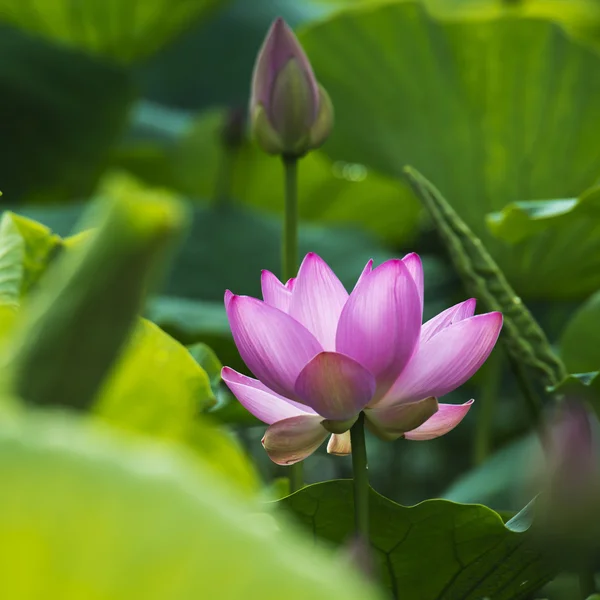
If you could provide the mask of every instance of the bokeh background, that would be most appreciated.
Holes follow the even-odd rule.
[[[224,289],[258,296],[260,269],[278,271],[283,177],[279,160],[263,155],[247,137],[245,120],[252,65],[269,23],[282,15],[297,32],[336,109],[336,126],[328,143],[300,162],[301,250],[320,253],[350,287],[370,257],[377,262],[414,250],[422,254],[426,277],[426,317],[466,297],[433,229],[401,176],[403,165],[412,164],[434,183],[483,241],[547,332],[572,373],[600,369],[600,187],[600,54],[600,3],[596,0],[433,0],[423,3],[331,0],[0,0],[0,185],[3,207],[41,221],[62,236],[71,233],[89,199],[113,193],[125,181],[182,197],[190,204],[189,234],[147,308],[147,316],[183,343],[207,342],[225,365],[243,368],[230,337],[222,303]],[[539,453],[531,418],[501,346],[475,378],[448,398],[451,403],[477,399],[464,424],[446,437],[424,444],[415,442],[381,443],[369,438],[372,484],[379,492],[408,505],[437,495],[463,502],[481,502],[501,511],[521,509],[530,469]],[[264,429],[223,392],[211,418],[229,425],[254,457],[267,483],[285,473],[266,459],[259,442]],[[351,475],[350,461],[320,453],[306,462],[306,480],[313,482]]]

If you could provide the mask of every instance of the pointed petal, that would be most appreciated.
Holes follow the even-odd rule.
[[[493,312],[469,318],[445,328],[418,349],[407,366],[384,397],[377,404],[378,408],[400,402],[411,402],[430,396],[440,397],[457,388],[470,378],[483,364],[491,352],[497,340],[502,324],[502,313]]]
[[[425,323],[421,329],[420,344],[425,343],[438,332],[452,324],[473,316],[476,305],[476,299],[472,298],[461,303],[455,305],[443,311]]]
[[[452,320],[453,324],[471,317],[474,315],[476,307],[476,298],[471,298],[456,305],[457,310]]]
[[[296,59],[305,75],[316,105],[318,97],[318,86],[310,63],[302,47],[291,29],[282,18],[277,18],[272,24],[260,50],[255,63],[252,80],[251,111],[258,102],[262,104],[270,114],[271,96],[276,77],[279,73],[292,58]]]
[[[240,355],[253,374],[270,389],[287,398],[294,398],[294,384],[300,372],[309,361],[323,349],[313,335],[299,323],[283,312],[259,300],[244,296],[233,296],[229,302],[227,312],[233,337]]]
[[[430,397],[416,402],[408,403],[394,404],[388,407],[369,409],[365,410],[365,416],[370,430],[376,435],[382,439],[388,441],[395,440],[402,436],[407,432],[415,429],[424,423],[434,415],[438,410],[438,403],[435,397]]]
[[[282,420],[275,423],[268,428],[262,441],[264,448],[272,461],[280,465],[290,465],[305,459],[319,447],[329,434],[320,424],[321,416],[303,415]]]
[[[313,253],[309,253],[302,262],[294,286],[294,290],[289,310],[290,315],[305,326],[317,339],[325,350],[335,351],[335,338],[340,314],[348,298],[348,293],[337,277],[326,263],[320,257]]]
[[[294,277],[295,278],[291,278],[286,282],[285,287],[291,292],[293,291],[295,284],[296,278]]]
[[[346,456],[351,454],[351,443],[350,432],[348,431],[341,434],[332,434],[328,443],[327,448],[327,453],[338,456]]]
[[[372,272],[373,268],[373,259],[370,259],[365,266],[358,279],[354,287],[355,290],[357,286],[358,286],[365,277]]]
[[[305,403],[310,406],[320,415],[328,420],[343,421],[355,417],[372,398],[375,390],[375,379],[365,368],[353,359],[341,354],[330,352],[322,352],[313,358],[304,368],[299,375],[295,385],[295,393]]]
[[[412,355],[420,331],[422,307],[415,283],[407,268],[401,260],[396,259],[385,262],[363,278],[353,291],[342,311],[336,337],[336,347],[337,351],[352,357],[366,368],[377,378],[378,394],[387,388],[403,369]]]
[[[224,367],[221,374],[223,380],[236,398],[254,416],[269,425],[278,421],[300,415],[315,414],[310,408],[283,397],[270,390],[259,381],[246,376],[228,367]]]
[[[471,400],[461,405],[439,404],[439,409],[432,417],[420,426],[413,430],[406,433],[404,437],[409,440],[420,441],[430,440],[441,436],[447,433],[456,427],[465,417],[474,401],[475,400]]]
[[[414,280],[422,304],[424,297],[424,278],[422,262],[418,254],[414,253],[409,253],[402,260]]]
[[[228,307],[231,300],[234,295],[230,290],[226,290],[224,296],[224,302],[226,310],[227,310]]]
[[[263,270],[261,274],[261,284],[263,299],[267,304],[285,312],[288,312],[292,294],[285,284],[285,287],[274,274],[267,270]]]

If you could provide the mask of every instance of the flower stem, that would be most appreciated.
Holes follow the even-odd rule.
[[[581,596],[582,600],[586,600],[590,596],[591,596],[597,592],[596,584],[595,579],[595,573],[591,570],[582,570],[579,575],[579,583]]]
[[[223,147],[219,160],[214,192],[214,200],[216,205],[221,206],[226,206],[231,200],[231,188],[233,171],[238,152],[237,148]]]
[[[480,405],[478,410],[474,446],[474,463],[477,465],[482,463],[488,456],[490,452],[492,444],[492,429],[493,423],[495,402],[499,391],[502,370],[503,356],[501,350],[496,350],[491,354],[486,364],[486,371],[482,389],[480,395]]]
[[[357,420],[350,430],[351,438],[354,493],[354,506],[356,534],[360,537],[368,542],[369,538],[369,493],[368,470],[366,447],[364,431],[364,413],[361,412]]]
[[[282,259],[283,283],[295,276],[298,266],[298,230],[297,165],[298,159],[295,157],[284,156],[283,159],[285,174],[285,219],[284,227],[282,248],[283,254]]]
[[[283,156],[285,184],[285,207],[284,226],[282,240],[282,278],[284,283],[289,279],[295,276],[298,266],[298,206],[297,157]],[[303,462],[298,462],[290,467],[290,493],[296,492],[303,487]]]

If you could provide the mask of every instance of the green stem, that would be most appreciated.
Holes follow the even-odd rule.
[[[597,592],[595,577],[595,574],[593,570],[582,570],[579,575],[579,583],[581,596],[582,600],[585,600]]]
[[[501,378],[502,366],[502,354],[500,350],[496,350],[491,354],[486,363],[486,369],[483,383],[483,387],[479,397],[480,401],[477,416],[477,423],[475,435],[474,450],[474,461],[476,465],[481,464],[488,456],[490,452],[492,444],[492,433],[495,401],[498,395]]]
[[[354,496],[354,504],[355,524],[356,534],[368,542],[369,538],[369,489],[367,456],[364,429],[364,413],[361,412],[357,420],[350,430],[352,454]]]
[[[290,493],[293,493],[303,488],[304,484],[303,477],[303,462],[298,462],[288,467],[290,484]]]
[[[298,159],[294,157],[283,156],[283,160],[285,172],[285,217],[282,248],[283,254],[282,258],[283,272],[283,279],[284,283],[290,278],[295,277],[298,266],[298,200],[297,165]]]
[[[238,153],[237,148],[224,147],[219,160],[214,192],[214,200],[217,205],[222,206],[226,206],[231,200],[231,187],[232,183],[234,166]]]
[[[285,206],[284,227],[282,241],[282,278],[284,283],[289,279],[295,276],[298,268],[298,205],[297,190],[298,186],[297,177],[297,165],[298,159],[294,157],[283,156],[285,183]],[[298,462],[290,467],[290,489],[292,493],[299,490],[303,487],[303,462]]]

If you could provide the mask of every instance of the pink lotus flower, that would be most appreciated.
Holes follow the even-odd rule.
[[[226,367],[222,371],[223,379],[237,399],[256,417],[269,425],[263,440],[263,446],[272,460],[279,464],[293,464],[313,453],[332,432],[327,451],[341,456],[351,452],[349,429],[363,410],[370,430],[383,439],[429,440],[449,432],[464,418],[473,401],[460,405],[438,404],[437,399],[461,385],[477,371],[493,349],[502,325],[502,315],[498,312],[474,316],[475,300],[471,299],[450,308],[422,325],[423,295],[423,271],[419,256],[411,253],[403,259],[390,260],[373,269],[370,260],[350,295],[327,265],[318,255],[310,253],[305,258],[296,277],[284,285],[269,271],[262,272],[263,301],[226,292],[225,305],[234,340],[245,363],[258,379],[253,379]]]

